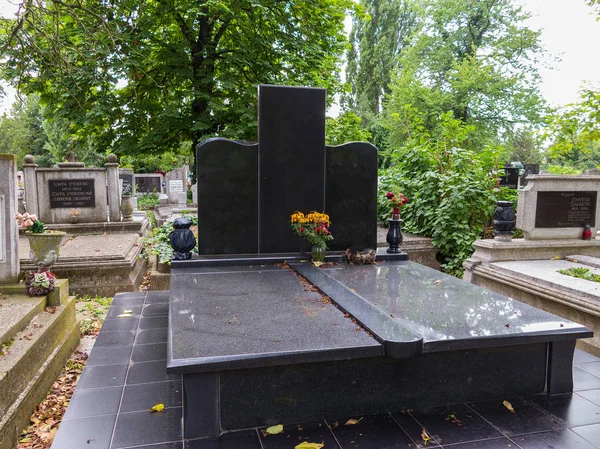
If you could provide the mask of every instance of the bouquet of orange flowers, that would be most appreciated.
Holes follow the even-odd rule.
[[[334,239],[329,230],[330,222],[329,216],[326,214],[313,211],[306,215],[303,213],[298,211],[290,215],[290,223],[292,228],[300,237],[304,238],[314,245],[326,248],[327,242]]]

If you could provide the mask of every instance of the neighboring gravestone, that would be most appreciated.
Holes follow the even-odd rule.
[[[517,228],[522,230],[526,239],[581,239],[584,225],[590,225],[594,235],[598,226],[600,218],[600,209],[598,205],[598,190],[600,190],[600,176],[531,175],[527,187],[519,191],[519,196],[517,216]]]
[[[296,211],[308,212],[312,210],[328,213],[331,217],[334,240],[327,245],[333,250],[376,248],[377,232],[376,224],[377,188],[377,148],[367,143],[353,143],[335,147],[325,148],[325,91],[321,89],[263,85],[259,87],[259,144],[252,144],[221,139],[210,139],[198,145],[197,155],[199,236],[199,254],[264,253],[298,252],[311,246],[291,231],[289,223],[290,214]]]
[[[108,221],[107,204],[107,189],[106,170],[101,168],[84,168],[74,167],[72,168],[60,168],[36,169],[38,208],[38,214],[41,221],[48,224],[65,223],[71,223],[73,214],[76,214],[80,223],[96,223]],[[114,188],[118,189],[116,182]]]
[[[0,283],[10,284],[18,282],[20,268],[19,264],[18,243],[18,233],[15,218],[17,198],[17,183],[16,178],[17,162],[16,155],[0,154],[0,172],[3,175],[0,179]]]
[[[189,170],[188,166],[184,166],[173,170],[168,172],[165,176],[166,186],[166,192],[169,197],[169,202],[172,204],[179,204],[179,198],[181,193],[187,191],[187,175]]]
[[[519,168],[515,167],[504,167],[505,175],[500,178],[500,186],[516,189],[518,188],[519,176]]]
[[[193,184],[191,188],[192,192],[192,202],[197,205],[198,203],[198,186],[196,182],[195,184]]]
[[[134,175],[133,170],[129,169],[119,169],[119,180],[121,180],[120,188],[122,193],[125,189],[129,189],[129,191],[132,195],[135,194],[134,183]]]
[[[136,188],[136,193],[139,194],[157,193],[158,194],[163,193],[163,185],[162,187],[163,176],[160,174],[137,174],[137,172],[134,176],[134,181]]]
[[[521,176],[520,185],[523,187],[527,185],[528,181],[528,176],[539,174],[539,164],[525,164],[523,165],[524,173],[522,177]]]

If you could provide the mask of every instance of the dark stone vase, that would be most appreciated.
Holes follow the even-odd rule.
[[[496,240],[505,241],[511,241],[512,234],[515,228],[516,222],[515,212],[513,206],[513,202],[509,201],[498,201],[496,211],[495,209],[493,224],[494,230],[493,232]]]
[[[389,245],[387,252],[390,253],[400,253],[401,251],[399,247],[403,240],[401,229],[402,220],[400,219],[393,218],[388,220],[389,222],[389,229],[386,238],[386,240]]]
[[[188,217],[180,217],[175,219],[173,223],[174,229],[169,235],[170,244],[174,251],[173,260],[187,260],[191,259],[192,255],[190,251],[196,246],[196,240],[192,231],[189,229],[193,222]]]

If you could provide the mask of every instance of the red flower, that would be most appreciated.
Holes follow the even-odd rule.
[[[390,199],[394,198],[394,193],[392,192],[388,192],[386,195],[387,198]]]
[[[303,233],[304,232],[304,228],[302,227],[300,227],[299,231],[301,232],[299,233]]]

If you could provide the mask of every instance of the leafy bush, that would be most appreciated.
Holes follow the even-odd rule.
[[[155,191],[151,193],[143,194],[138,197],[137,204],[138,204],[138,208],[143,209],[150,209],[160,204],[159,194]]]
[[[144,239],[144,247],[143,254],[146,258],[151,255],[157,255],[160,263],[165,263],[170,264],[173,256],[173,250],[170,244],[169,237],[170,232],[173,231],[173,222],[168,222],[161,226],[154,228],[150,233],[148,237]],[[192,226],[197,226],[198,222],[197,217],[191,216],[189,217],[192,221]],[[198,248],[196,247],[193,252],[197,252]]]
[[[493,173],[490,161],[495,160],[495,149],[490,149],[478,154],[458,148],[440,148],[426,144],[405,147],[398,151],[395,164],[391,168],[381,171],[380,176],[378,200],[378,211],[380,219],[387,221],[391,212],[391,205],[385,196],[388,191],[398,191],[404,193],[410,201],[402,209],[403,226],[406,231],[433,238],[433,242],[439,249],[444,260],[443,267],[446,272],[460,277],[463,271],[462,262],[473,253],[472,243],[481,236],[485,224],[491,221],[497,199],[494,190],[498,193],[503,190],[496,188],[497,178]]]
[[[546,171],[551,174],[560,175],[576,175],[580,174],[584,171],[568,165],[550,165],[546,167]]]

